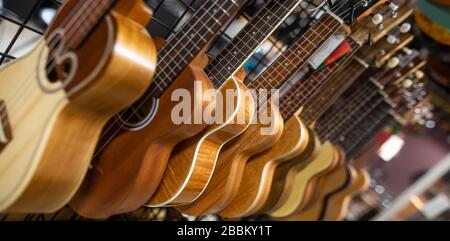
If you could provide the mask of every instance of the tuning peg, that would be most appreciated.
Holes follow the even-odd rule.
[[[388,61],[387,66],[390,69],[392,69],[396,67],[400,64],[400,59],[398,57],[394,57],[392,58]]]
[[[384,19],[383,15],[382,15],[378,13],[379,14],[375,14],[372,18],[372,23],[376,25],[379,25],[383,23]]]
[[[407,89],[411,87],[412,86],[414,82],[410,79],[405,79],[402,84],[403,86],[403,88]]]
[[[414,52],[410,49],[406,47],[405,46],[402,50],[405,54],[410,55]]]
[[[388,43],[390,44],[394,44],[398,43],[398,39],[399,40],[396,36],[392,35],[388,35],[387,40]]]
[[[397,12],[400,6],[392,2],[389,4],[389,9],[390,7],[393,12]]]
[[[417,79],[422,79],[425,75],[423,71],[419,70],[414,73],[414,74]]]
[[[397,18],[398,16],[398,10],[400,6],[396,4],[391,2],[389,5],[389,7],[392,11],[392,16],[393,18]]]
[[[371,32],[369,32],[368,35],[368,42],[369,46],[373,46],[374,44],[374,42],[373,37]]]
[[[410,32],[410,31],[412,27],[413,26],[409,23],[403,23],[400,27],[400,32],[402,33],[406,33]]]

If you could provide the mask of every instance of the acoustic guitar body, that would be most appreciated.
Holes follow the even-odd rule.
[[[326,202],[327,195],[345,186],[348,180],[350,171],[346,165],[342,161],[335,170],[327,175],[322,177],[320,181],[319,181],[323,187],[319,187],[314,202],[310,203],[307,207],[300,211],[297,211],[287,216],[279,218],[277,219],[288,221],[316,221],[320,220],[324,206]]]
[[[308,128],[309,135],[315,138],[310,138],[306,148],[304,152],[299,156],[290,161],[283,164],[278,167],[275,172],[271,190],[270,191],[269,197],[264,206],[260,211],[262,213],[270,213],[272,209],[277,209],[276,203],[285,203],[284,198],[292,191],[292,187],[295,176],[297,172],[305,167],[315,159],[318,155],[321,147],[320,142],[312,130]],[[288,191],[283,191],[285,190],[290,190]]]
[[[255,115],[251,125],[247,128],[243,134],[235,138],[224,146],[219,155],[214,173],[208,185],[202,195],[194,202],[185,206],[178,206],[177,210],[185,214],[193,216],[198,216],[217,213],[223,210],[233,199],[239,190],[239,186],[244,174],[245,165],[251,157],[274,146],[281,137],[284,129],[284,122],[282,117],[277,108],[271,102],[264,111],[267,111],[272,119],[271,126],[263,124],[257,120],[260,118]],[[264,128],[272,128],[264,135],[260,135]]]
[[[344,220],[347,214],[350,203],[353,198],[358,194],[368,189],[370,180],[370,177],[367,171],[363,169],[356,169],[352,168],[354,169],[351,173],[352,177],[352,181],[350,183],[345,189],[334,194],[327,200],[326,208],[322,220],[327,221],[340,221]]]
[[[63,82],[49,80],[46,70],[49,48],[45,40],[40,41],[35,49],[25,57],[6,66],[0,73],[0,98],[6,106],[5,116],[7,120],[11,139],[0,148],[0,211],[11,213],[44,213],[56,211],[65,205],[75,193],[82,181],[88,168],[102,129],[108,120],[115,114],[138,99],[149,85],[156,66],[156,50],[152,40],[143,27],[151,18],[151,13],[140,0],[133,4],[127,1],[118,3],[110,13],[103,18],[95,30],[84,41],[76,52],[68,52],[72,57],[71,81]],[[76,1],[68,1],[59,12],[53,25],[58,25]],[[124,53],[130,53],[145,61],[136,62]]]
[[[221,106],[216,106],[216,110],[223,110],[221,121],[209,126],[199,134],[180,143],[176,146],[171,154],[170,159],[162,180],[156,192],[147,204],[151,207],[183,205],[189,204],[193,202],[202,194],[209,182],[214,171],[219,152],[223,146],[232,139],[241,134],[248,127],[255,112],[255,105],[249,91],[240,78],[236,76],[226,82],[218,91],[218,98],[224,98],[217,101],[218,105],[224,104]],[[229,93],[235,93],[231,102]]]
[[[283,163],[290,160],[296,156],[300,155],[306,148],[309,139],[307,127],[302,123],[298,117],[294,116],[285,123],[284,131],[280,139],[274,147],[251,158],[245,166],[243,177],[237,193],[233,200],[219,215],[226,218],[234,218],[248,216],[252,215],[262,208],[269,195],[274,174],[277,167]]]

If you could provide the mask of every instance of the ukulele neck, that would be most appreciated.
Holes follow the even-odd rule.
[[[92,0],[90,1],[73,1],[73,5],[66,18],[52,26],[48,29],[50,30],[45,33],[44,37],[48,38],[52,33],[53,31],[58,30],[64,32],[65,43],[67,48],[72,49],[77,49],[96,27],[100,21],[111,9],[117,1],[113,0]]]
[[[283,95],[280,99],[280,111],[282,115],[285,119],[288,119],[298,112],[299,109],[303,106],[305,106],[306,102],[312,98],[316,94],[320,95],[319,99],[329,98],[327,96],[321,93],[317,93],[319,89],[323,89],[326,84],[328,83],[333,86],[334,83],[331,83],[330,78],[333,74],[337,72],[357,50],[359,48],[360,44],[354,41],[347,37],[347,41],[349,42],[352,49],[351,52],[344,57],[331,64],[324,69],[319,71],[314,72],[310,74],[302,81],[297,81],[293,86],[289,87],[289,90],[283,94]],[[312,112],[316,113],[323,112],[321,109],[313,110],[309,108],[308,113]],[[305,124],[310,125],[314,121],[316,117],[314,117]],[[320,108],[321,106],[317,107]]]
[[[158,52],[158,58],[157,71],[153,79],[153,83],[150,88],[153,96],[159,97],[204,48],[214,37],[220,30],[222,26],[234,17],[246,0],[226,0],[224,1],[206,1],[195,13],[186,24],[183,25],[179,31],[168,40],[167,44]]]
[[[300,69],[302,69],[308,65],[308,60],[319,48],[325,44],[325,42],[341,28],[342,24],[339,20],[328,14],[326,14],[304,34],[296,41],[263,73],[254,81],[248,85],[249,87],[256,90],[267,90],[268,96],[266,97],[270,98],[271,90],[278,89],[294,74]],[[259,99],[258,106],[262,106],[266,101],[262,98]]]
[[[289,0],[285,1],[269,1],[243,29],[238,34],[216,58],[206,67],[205,72],[213,83],[216,89],[220,88],[226,81],[236,73],[251,56],[265,40],[267,40],[272,33],[289,15],[300,3],[302,1],[296,0]]]
[[[308,125],[311,125],[319,119],[330,106],[332,106],[345,91],[347,89],[368,69],[368,65],[352,57],[343,67],[339,74],[334,75],[328,80],[326,82],[320,93],[318,93],[313,97],[304,105],[305,107],[300,114],[301,119]]]

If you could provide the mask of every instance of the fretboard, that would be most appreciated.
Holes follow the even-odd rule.
[[[335,144],[336,143],[352,142],[347,144],[353,144],[353,141],[358,142],[360,136],[363,136],[366,132],[370,130],[378,124],[383,118],[389,114],[390,106],[386,102],[380,101],[375,105],[373,105],[370,109],[356,117],[353,121],[347,121],[345,125],[340,128],[339,130],[334,133],[332,140]]]
[[[379,93],[377,87],[368,81],[367,81],[352,87],[352,88],[347,91],[349,94],[342,97],[318,120],[316,129],[320,137],[325,140],[332,137],[335,131],[339,129],[348,121],[367,112],[371,108],[384,99]]]
[[[353,50],[352,53],[341,59],[331,64],[324,69],[310,74],[305,79],[301,81],[297,81],[294,85],[289,87],[289,89],[280,99],[280,111],[284,119],[288,119],[294,115],[303,105],[317,93],[319,89],[322,89],[324,85],[330,81],[330,77],[347,61],[351,54],[355,52],[358,47],[358,43],[350,39],[348,39]],[[311,123],[307,123],[308,125]]]
[[[366,148],[374,139],[380,131],[383,128],[393,124],[398,124],[392,116],[389,115],[385,117],[385,118],[377,127],[373,128],[373,130],[366,132],[366,135],[364,135],[360,142],[354,143],[349,147],[345,147],[345,148],[347,155],[347,160],[351,160],[355,158],[362,153],[362,151],[366,149]]]
[[[290,0],[284,1],[272,0],[267,3],[256,15],[239,33],[215,59],[206,67],[205,71],[215,86],[216,89],[220,88],[233,74],[235,74],[257,49],[300,3],[300,0]]]
[[[347,151],[351,151],[360,143],[366,141],[370,138],[370,134],[374,133],[379,132],[379,130],[387,125],[386,121],[392,119],[389,113],[389,109],[386,105],[382,105],[370,115],[367,116],[365,121],[360,123],[345,133],[342,133],[339,138],[336,139],[334,143],[339,145]]]
[[[214,37],[220,30],[222,26],[234,17],[246,0],[215,0],[213,1],[206,1],[180,29],[167,42],[165,46],[158,53],[158,58],[157,69],[151,85],[147,94],[149,94],[155,97],[159,97],[181,73],[194,59],[200,52]]]
[[[306,102],[305,107],[302,111],[300,115],[305,124],[310,125],[316,121],[347,89],[361,76],[368,66],[352,58],[347,62],[340,73],[333,76],[330,80],[325,83],[320,92],[316,93],[311,99]]]
[[[65,47],[72,49],[76,49],[86,38],[100,21],[109,11],[112,7],[116,1],[112,0],[93,0],[89,1],[79,1],[73,4],[72,9],[69,11],[67,16],[63,16],[61,22],[58,22],[58,26],[51,26],[46,34],[46,37],[53,30],[57,28],[65,30],[66,40]],[[56,18],[59,19],[59,16]]]
[[[324,14],[318,22],[313,25],[310,29],[291,45],[277,60],[254,81],[248,86],[255,90],[265,89],[269,93],[274,89],[278,89],[294,74],[299,70],[307,66],[309,58],[334,34],[341,28],[341,22],[328,14]],[[259,105],[263,104],[264,100],[260,99]]]

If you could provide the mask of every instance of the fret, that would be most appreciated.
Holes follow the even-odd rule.
[[[218,6],[219,8],[223,13],[229,17],[230,17],[230,15],[227,10],[224,9],[220,6]]]
[[[213,82],[215,87],[218,88],[234,74],[238,71],[241,66],[248,60],[257,49],[284,20],[295,7],[299,5],[301,1],[297,0],[290,0],[281,2],[275,1],[271,1],[264,6],[257,14],[238,34],[217,57],[206,67],[205,71]],[[239,54],[235,54],[237,49]],[[230,60],[233,64],[229,64]]]
[[[378,88],[369,82],[364,79],[360,79],[360,83],[356,83],[352,88],[347,91],[343,98],[342,98],[334,104],[332,108],[335,110],[349,108],[353,108],[353,105],[359,105],[357,104],[364,102],[362,101],[367,101],[375,95],[378,94]],[[327,115],[332,117],[333,113],[328,113],[323,116],[325,119]]]
[[[239,7],[240,6],[235,0],[231,0],[231,1],[235,6]]]

